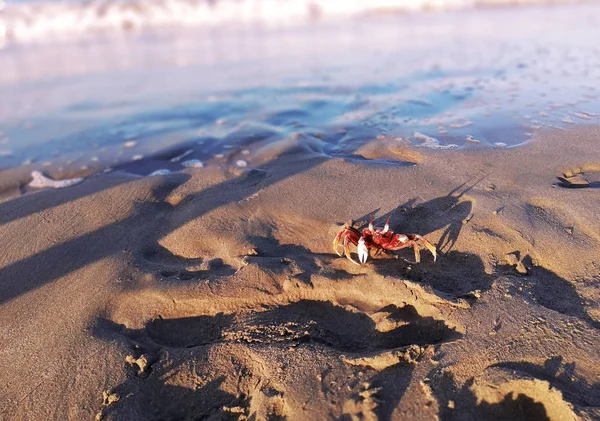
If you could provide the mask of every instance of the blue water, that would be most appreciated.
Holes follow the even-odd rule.
[[[261,165],[260,151],[266,146],[300,134],[315,143],[314,151],[325,156],[343,156],[356,150],[361,144],[379,139],[395,140],[400,144],[431,147],[422,136],[435,138],[435,149],[505,148],[529,142],[537,133],[546,129],[567,130],[575,124],[598,123],[600,114],[600,62],[598,4],[370,17],[276,29],[249,27],[235,29],[170,29],[98,36],[68,41],[7,45],[0,53],[0,169],[27,164],[33,168],[93,172],[135,161],[149,160],[154,164],[140,167],[149,172],[157,166],[156,154],[170,158],[182,151],[193,150],[192,156],[208,165],[235,166],[241,158],[251,167]]]

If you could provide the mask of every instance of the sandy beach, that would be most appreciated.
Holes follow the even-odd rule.
[[[600,32],[600,3],[563,0],[148,0],[57,1],[53,0],[0,0],[0,405],[0,421],[277,421],[423,421],[600,421]],[[367,228],[370,215],[380,229],[388,219],[394,233],[422,235],[436,250],[421,249],[419,262],[411,248],[379,253],[373,248],[365,264],[356,264],[333,249],[334,239],[343,228]],[[350,245],[352,260],[366,256]]]
[[[0,217],[3,251],[0,257],[0,420],[408,420],[600,420],[600,188],[600,127],[582,126],[566,130],[541,130],[528,145],[510,149],[431,151],[388,138],[373,139],[346,158],[328,158],[308,147],[289,146],[277,149],[256,169],[196,168],[161,176],[141,177],[120,170],[91,177],[73,187],[29,193],[0,202]],[[438,248],[437,263],[426,250],[417,264],[411,251],[403,250],[371,258],[361,267],[333,253],[332,240],[346,221],[366,222],[371,213],[380,226],[389,215],[394,232],[421,234]]]

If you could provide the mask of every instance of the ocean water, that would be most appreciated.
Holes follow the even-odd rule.
[[[364,143],[378,139],[438,150],[515,147],[529,141],[538,131],[550,128],[567,130],[574,125],[600,122],[600,3],[491,7],[502,1],[377,1],[371,2],[256,0],[210,2],[194,0],[95,2],[37,2],[20,0],[4,4],[0,17],[0,163],[0,170],[22,165],[55,174],[88,174],[127,164],[142,175],[161,169],[176,170],[191,159],[194,165],[257,167],[278,153],[297,148],[325,156],[348,156]]]

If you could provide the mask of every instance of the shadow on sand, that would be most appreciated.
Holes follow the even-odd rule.
[[[241,406],[250,418],[264,401],[251,402],[255,397],[248,395],[233,396],[220,391],[218,382],[211,382],[196,391],[173,386],[170,377],[181,375],[176,364],[185,371],[197,361],[206,361],[213,348],[209,345],[244,344],[249,352],[258,347],[269,347],[275,353],[282,349],[287,355],[289,347],[317,353],[333,351],[339,355],[349,352],[354,355],[388,350],[415,344],[424,346],[458,339],[461,335],[443,321],[419,315],[415,308],[409,305],[402,308],[387,307],[380,310],[395,320],[404,322],[398,327],[386,332],[378,330],[373,320],[365,314],[354,312],[325,301],[302,300],[256,312],[245,312],[165,319],[158,317],[150,321],[141,329],[131,329],[107,320],[99,320],[93,330],[97,337],[118,342],[139,354],[143,351],[149,361],[159,361],[142,375],[134,376],[112,390],[125,398],[107,409],[105,413],[117,412],[122,419],[198,419],[198,415],[215,416],[222,407],[228,405]],[[375,374],[371,381],[374,388],[382,388],[378,395],[382,402],[377,409],[383,421],[389,419],[410,381],[413,365],[400,363]],[[219,372],[218,368],[203,368]],[[254,410],[248,409],[252,403]]]
[[[550,421],[545,407],[543,403],[538,402],[533,398],[523,394],[507,393],[500,402],[492,403],[484,401],[478,402],[478,398],[471,389],[474,382],[473,377],[461,387],[457,386],[452,375],[447,372],[437,375],[434,370],[428,377],[432,379],[432,390],[438,402],[439,410],[439,417],[441,421],[477,421],[481,420],[492,421]]]
[[[478,398],[471,389],[474,382],[474,378],[469,379],[461,388],[457,385],[451,373],[435,369],[427,376],[432,379],[432,389],[438,401],[439,407],[439,416],[441,421],[463,420],[467,421],[486,420],[496,421],[507,420],[536,421],[551,420],[542,399],[538,396],[528,396],[522,393],[509,393],[498,403],[489,403],[485,401],[478,402]],[[487,369],[498,370],[503,370],[509,378],[539,380],[547,381],[551,387],[560,391],[565,401],[582,408],[589,408],[594,412],[600,405],[600,383],[591,384],[577,375],[576,363],[563,363],[563,356],[557,356],[548,359],[541,365],[527,362],[502,362],[490,365]],[[553,399],[552,405],[556,404]]]

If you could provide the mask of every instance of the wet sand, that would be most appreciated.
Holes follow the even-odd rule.
[[[597,187],[600,128],[590,127],[541,132],[529,145],[511,149],[435,151],[407,147],[394,140],[372,140],[347,158],[328,159],[295,146],[277,151],[258,169],[195,168],[164,176],[142,177],[122,171],[99,175],[66,189],[29,193],[0,203],[3,252],[0,256],[0,418],[4,420],[193,420],[202,419],[483,420],[591,420],[600,418],[600,191]],[[425,250],[418,265],[407,249],[373,258],[360,267],[332,252],[332,240],[345,221],[365,221],[371,213],[379,226],[390,215],[393,231],[421,234],[438,247],[438,262]],[[566,188],[575,178],[584,188]]]

